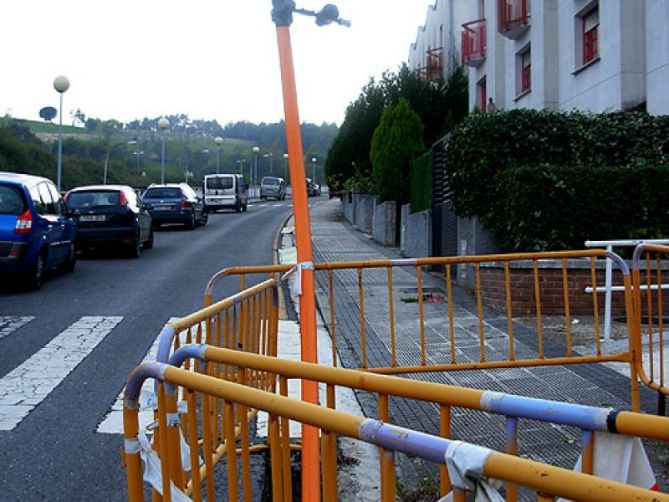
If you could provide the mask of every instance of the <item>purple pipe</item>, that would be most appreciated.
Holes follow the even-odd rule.
[[[128,378],[124,394],[124,407],[131,409],[139,409],[139,398],[141,389],[144,382],[147,378],[153,378],[157,380],[163,380],[165,370],[170,367],[164,363],[154,362],[147,362],[135,368],[130,374]]]

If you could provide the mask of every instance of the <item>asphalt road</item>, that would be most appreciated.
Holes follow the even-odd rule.
[[[289,200],[282,203],[271,202],[249,206],[248,212],[237,214],[229,212],[210,215],[208,226],[190,231],[177,228],[157,231],[154,249],[145,251],[138,260],[97,254],[81,258],[73,274],[58,276],[46,280],[41,291],[21,294],[5,284],[0,291],[0,320],[9,316],[35,317],[15,331],[3,336],[0,324],[0,416],[3,404],[3,379],[61,333],[86,315],[122,318],[62,381],[12,430],[0,430],[0,501],[19,501],[127,500],[124,471],[121,465],[122,436],[96,433],[96,429],[123,387],[128,374],[141,360],[169,318],[189,314],[201,307],[204,286],[211,275],[223,268],[235,265],[272,264],[272,242],[280,224],[292,211]],[[218,298],[233,292],[232,282],[216,290]],[[38,367],[36,372],[35,385],[40,385]]]

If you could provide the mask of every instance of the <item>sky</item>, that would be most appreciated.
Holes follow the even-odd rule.
[[[64,74],[70,81],[70,88],[63,96],[63,123],[71,124],[70,112],[79,108],[87,117],[125,121],[183,113],[193,119],[216,120],[222,125],[235,121],[276,122],[284,117],[275,27],[270,18],[271,0],[113,0],[1,0],[0,5],[0,115],[39,120],[39,110],[45,106],[59,107],[59,97],[53,86],[54,77]],[[342,18],[352,21],[351,28],[334,25],[318,28],[312,18],[295,15],[291,33],[301,122],[341,124],[348,104],[357,98],[370,77],[379,78],[384,70],[395,70],[408,59],[409,49],[435,0],[297,0],[297,7],[318,11],[327,1],[337,4]]]

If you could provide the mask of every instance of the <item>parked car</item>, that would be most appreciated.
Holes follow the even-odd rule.
[[[98,185],[78,187],[68,192],[65,197],[68,212],[77,223],[76,248],[81,249],[93,247],[100,248],[113,246],[124,248],[130,257],[139,257],[141,248],[148,249],[153,248],[154,238],[151,216],[132,188],[128,186],[118,185]]]
[[[205,209],[208,212],[213,212],[224,209],[232,209],[237,212],[246,211],[248,202],[248,188],[242,175],[238,174],[214,174],[205,176],[203,185]]]
[[[75,245],[76,225],[71,219],[65,216],[63,201],[54,183],[45,178],[23,174],[0,172],[0,277],[14,276],[18,278],[22,284],[32,289],[40,289],[44,272],[50,269],[60,268],[68,272],[74,271],[76,262]]]
[[[268,176],[262,177],[260,188],[260,199],[267,199],[271,197],[277,200],[285,200],[286,196],[286,184],[283,178]]]
[[[206,225],[209,216],[204,209],[203,201],[188,184],[184,183],[161,185],[157,184],[149,186],[142,196],[142,202],[151,215],[153,224],[156,228],[163,224],[172,223],[182,223],[189,229]]]

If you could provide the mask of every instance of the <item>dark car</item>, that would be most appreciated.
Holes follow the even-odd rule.
[[[188,229],[192,229],[196,226],[204,226],[208,220],[208,214],[204,209],[204,203],[187,183],[174,184],[152,185],[142,194],[142,201],[152,217],[154,227],[158,227],[163,224],[174,223],[184,224]]]
[[[120,185],[99,185],[79,187],[68,192],[65,197],[68,213],[73,217],[77,224],[77,231],[76,242],[77,249],[120,247],[126,250],[129,256],[138,257],[142,248],[149,249],[153,247],[154,238],[151,217],[141,201],[131,187]]]
[[[50,269],[61,268],[67,271],[73,271],[76,263],[74,243],[76,232],[76,224],[64,215],[64,205],[61,197],[53,182],[45,178],[15,173],[0,172],[0,277],[15,276],[26,286],[32,289],[40,289],[44,272]]]

